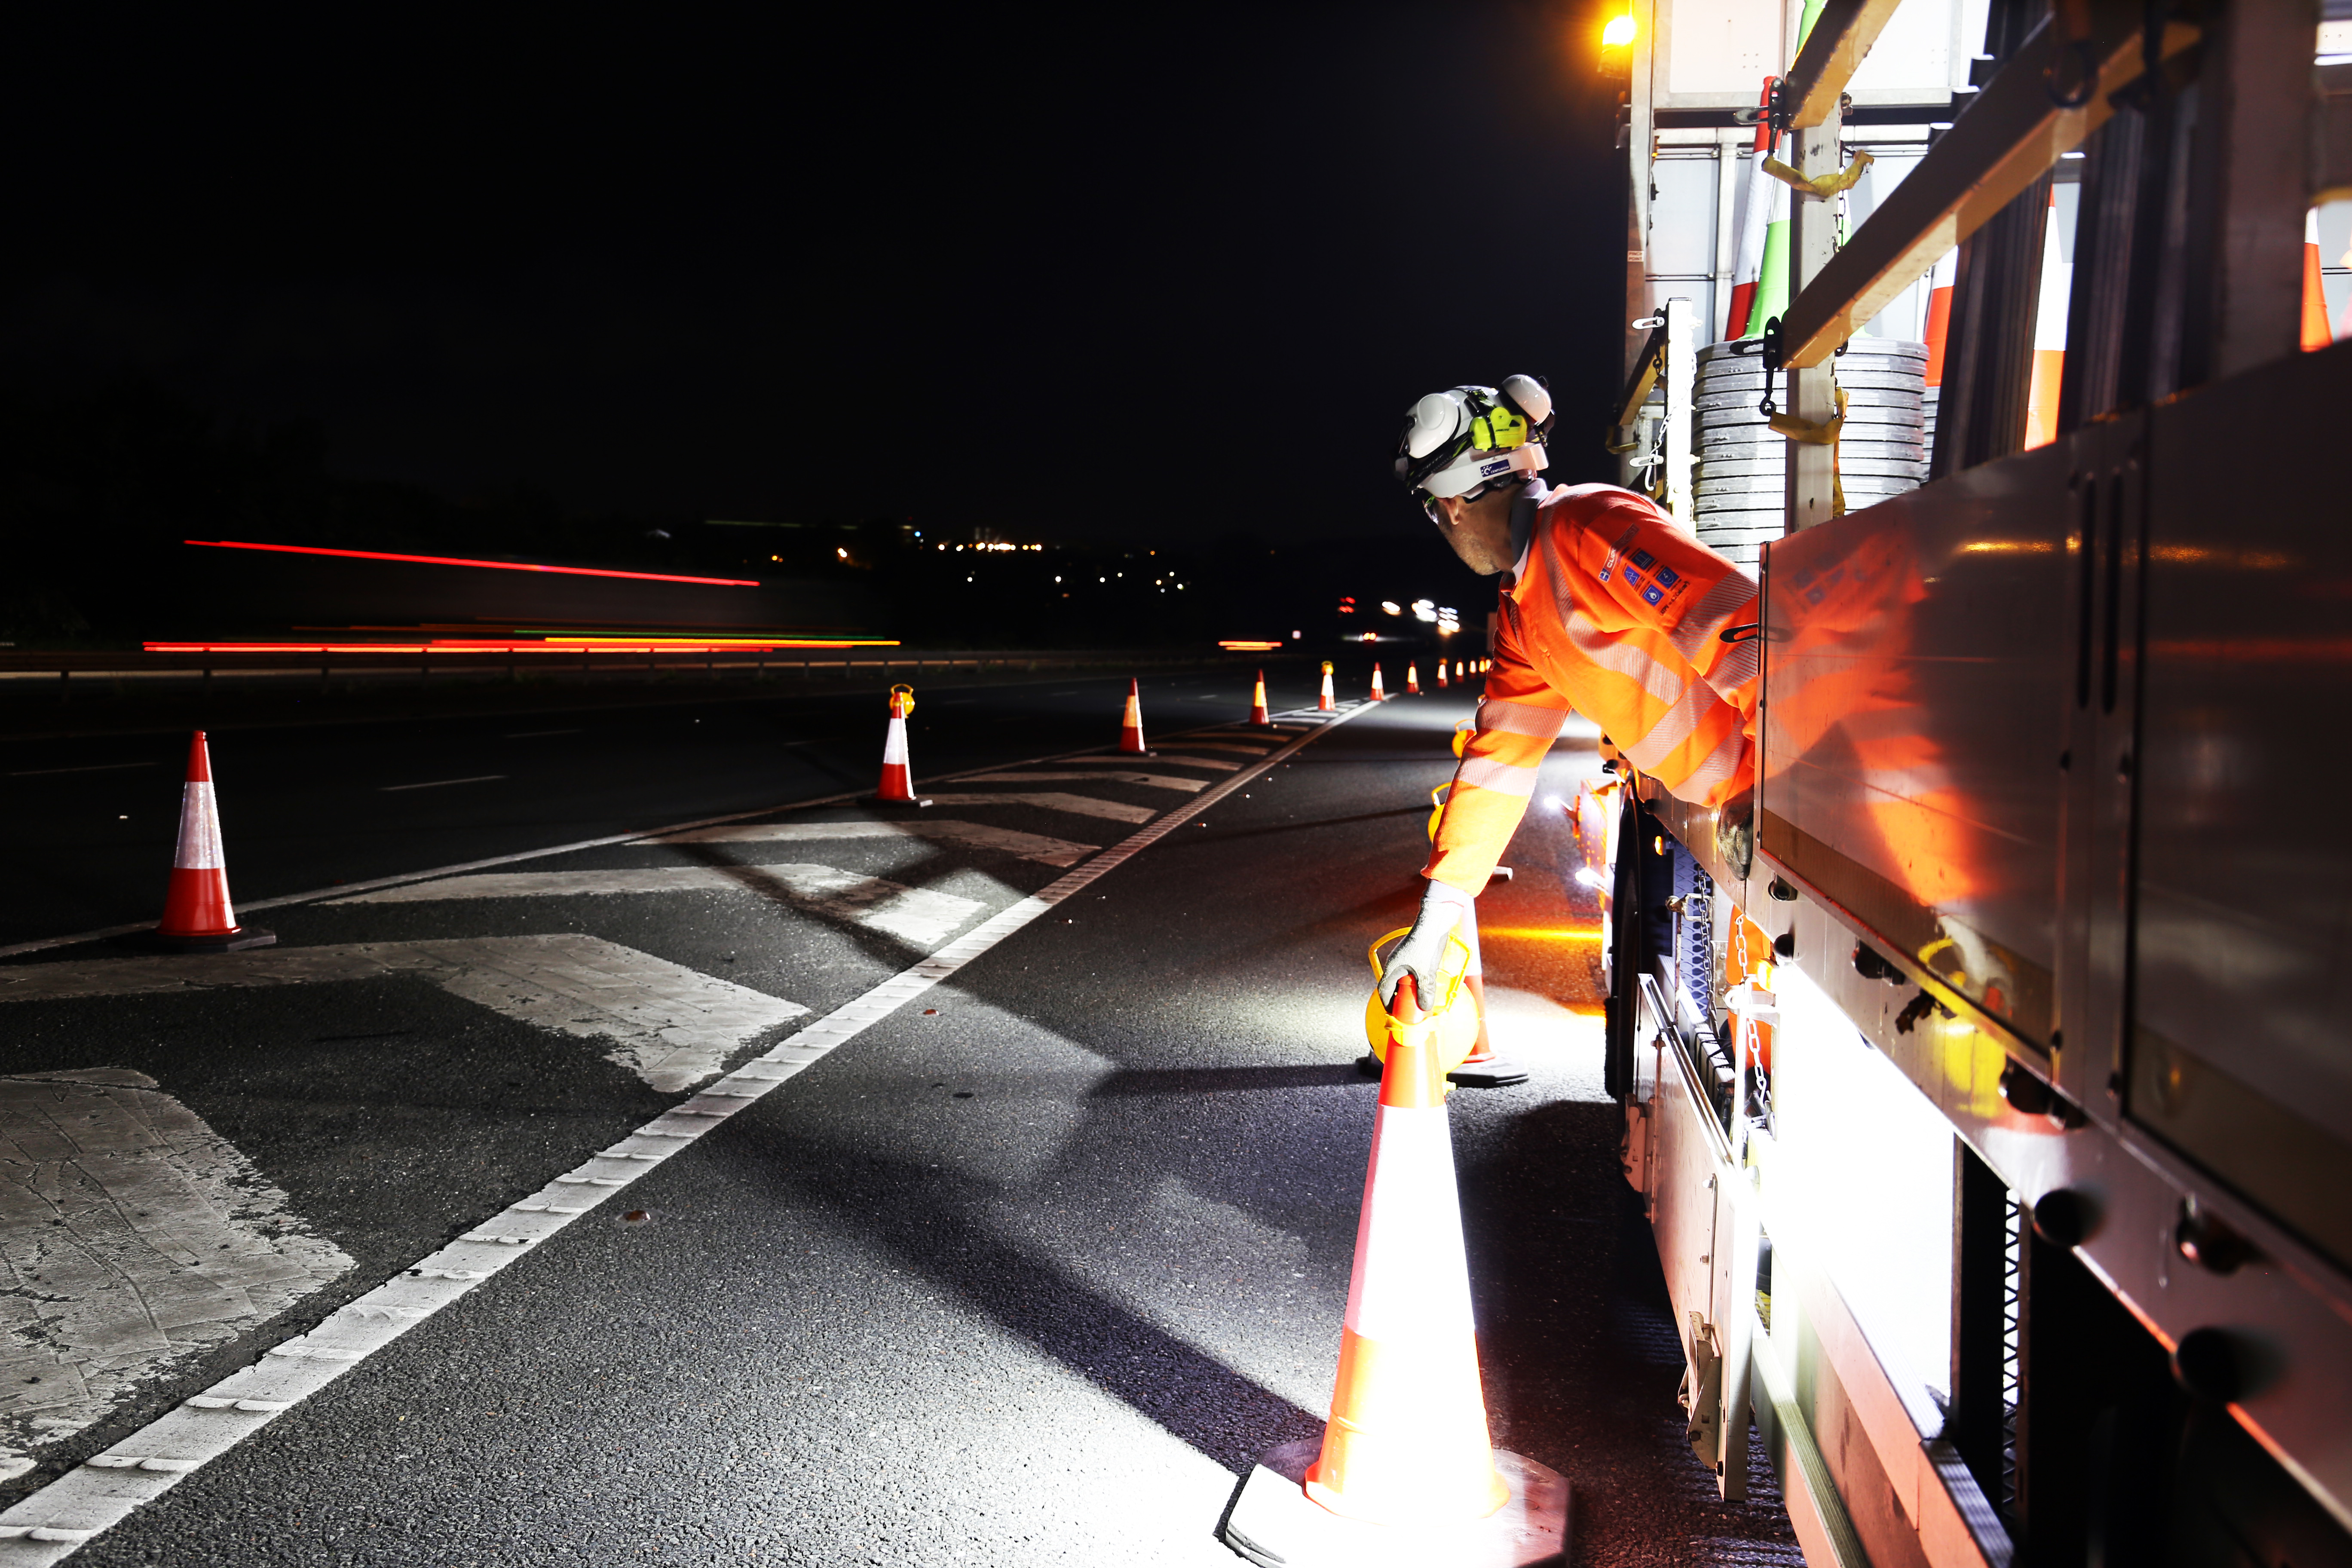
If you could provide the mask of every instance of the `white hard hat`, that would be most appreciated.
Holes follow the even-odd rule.
[[[1393,464],[1398,477],[1427,505],[1433,499],[1480,494],[1495,484],[1538,475],[1548,464],[1543,441],[1552,425],[1553,405],[1546,384],[1538,378],[1514,374],[1498,388],[1468,384],[1423,397],[1409,410]]]

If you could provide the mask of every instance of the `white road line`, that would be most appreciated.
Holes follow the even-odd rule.
[[[1254,758],[1264,756],[1277,742],[1271,742],[1264,745],[1240,742],[1232,742],[1211,741],[1188,741],[1187,744],[1196,750],[1206,751],[1213,750],[1234,752]]]
[[[160,765],[152,760],[105,764],[98,764],[14,771],[5,776],[22,777],[77,773],[103,771],[119,771]]]
[[[214,1458],[606,1200],[731,1116],[988,952],[993,946],[1249,782],[1261,769],[1253,769],[1179,806],[1123,841],[729,1074],[604,1152],[347,1306],[308,1332],[274,1347],[259,1360],[0,1513],[0,1563],[8,1568],[47,1568]],[[1304,734],[1265,760],[1268,766],[1309,742],[1319,731]]]
[[[1146,760],[1154,764],[1171,764],[1198,767],[1226,772],[1235,771],[1243,765],[1239,761],[1175,754],[1154,752]],[[1101,765],[1132,765],[1136,759],[1128,756],[1106,755],[1068,758],[1069,763]]]
[[[1132,823],[1149,822],[1156,814],[1154,809],[1060,792],[1007,792],[1000,794],[939,793],[926,796],[935,805],[967,806],[975,805],[1025,805],[1039,808]]]
[[[994,772],[973,775],[966,782],[976,783],[1111,782],[1196,794],[1208,786],[1204,781],[1139,772],[1127,772],[1094,773],[1050,771],[1023,771],[1019,772]]]
[[[721,1069],[727,1058],[761,1034],[810,1010],[797,1003],[768,995],[598,938],[574,932],[541,935],[263,949],[227,953],[77,961],[0,970],[0,1002],[38,1001],[356,981],[411,973],[509,1017],[614,1047],[605,1055],[661,1092],[681,1092]]]
[[[872,798],[870,790],[858,789],[578,841],[269,898],[238,900],[236,907],[247,913],[321,900],[351,893],[562,855],[795,811]],[[96,942],[152,930],[153,921],[144,921],[0,946],[0,958]],[[1060,762],[1068,752],[919,780],[917,785],[950,782],[998,766],[1023,766]],[[989,796],[982,798],[992,805],[1004,797]]]
[[[580,728],[567,728],[508,733],[502,737],[508,739],[543,738],[576,734],[585,731]]]
[[[443,787],[482,782],[497,782],[506,779],[508,775],[478,775],[463,778],[394,785],[379,786],[379,793],[391,793]]]
[[[814,864],[789,863],[754,866],[676,866],[594,870],[487,873],[442,879],[326,900],[329,905],[596,895],[657,894],[688,891],[727,891],[756,895],[879,931],[927,950],[945,939],[984,907],[979,900]]]
[[[24,1473],[37,1462],[20,1450],[68,1436],[105,1416],[128,1392],[184,1359],[244,1335],[352,1268],[353,1260],[288,1212],[288,1198],[200,1118],[135,1070],[97,1068],[0,1077],[0,1361],[7,1371],[0,1404],[0,1479]]]
[[[928,818],[910,822],[854,821],[841,822],[745,824],[666,834],[645,841],[654,843],[737,843],[767,841],[804,842],[910,837],[941,840],[967,848],[1003,852],[1044,864],[1067,868],[1098,849],[1098,846],[953,819]]]

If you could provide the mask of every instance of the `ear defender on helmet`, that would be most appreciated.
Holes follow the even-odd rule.
[[[1554,410],[1547,385],[1540,378],[1514,374],[1498,388],[1465,385],[1423,396],[1409,411],[1393,465],[1399,479],[1414,491],[1433,518],[1437,517],[1434,500],[1457,496],[1474,500],[1496,485],[1535,477],[1549,462],[1542,442],[1551,427]]]

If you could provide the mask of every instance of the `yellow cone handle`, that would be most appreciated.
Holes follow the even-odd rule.
[[[901,718],[911,715],[915,706],[912,686],[899,683],[890,688],[891,709],[893,716]]]
[[[1410,1024],[1399,1021],[1381,1000],[1379,983],[1385,973],[1380,950],[1409,933],[1409,928],[1401,928],[1378,938],[1367,953],[1376,980],[1365,1010],[1366,1040],[1376,1057],[1385,1063],[1391,1042],[1403,1040],[1430,1051],[1436,1060],[1439,1079],[1468,1058],[1475,1047],[1478,1027],[1475,1007],[1455,1007],[1464,991],[1463,980],[1470,961],[1469,948],[1459,936],[1449,932],[1434,996],[1422,999],[1427,1011],[1422,1019]]]

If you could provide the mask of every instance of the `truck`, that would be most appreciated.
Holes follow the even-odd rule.
[[[1763,667],[1754,795],[1711,810],[1679,801],[1620,757],[1569,805],[1605,912],[1607,1087],[1623,1107],[1623,1169],[1652,1225],[1685,1355],[1688,1439],[1727,1498],[1741,1495],[1762,1449],[1809,1563],[1831,1565],[2352,1564],[2352,849],[2331,803],[2352,759],[2352,503],[2342,442],[2351,437],[2352,12],[2343,0],[1633,0],[1612,4],[1602,68],[1622,79],[1618,142],[1626,175],[1626,367],[1608,438],[1622,479],[1759,574]]]

